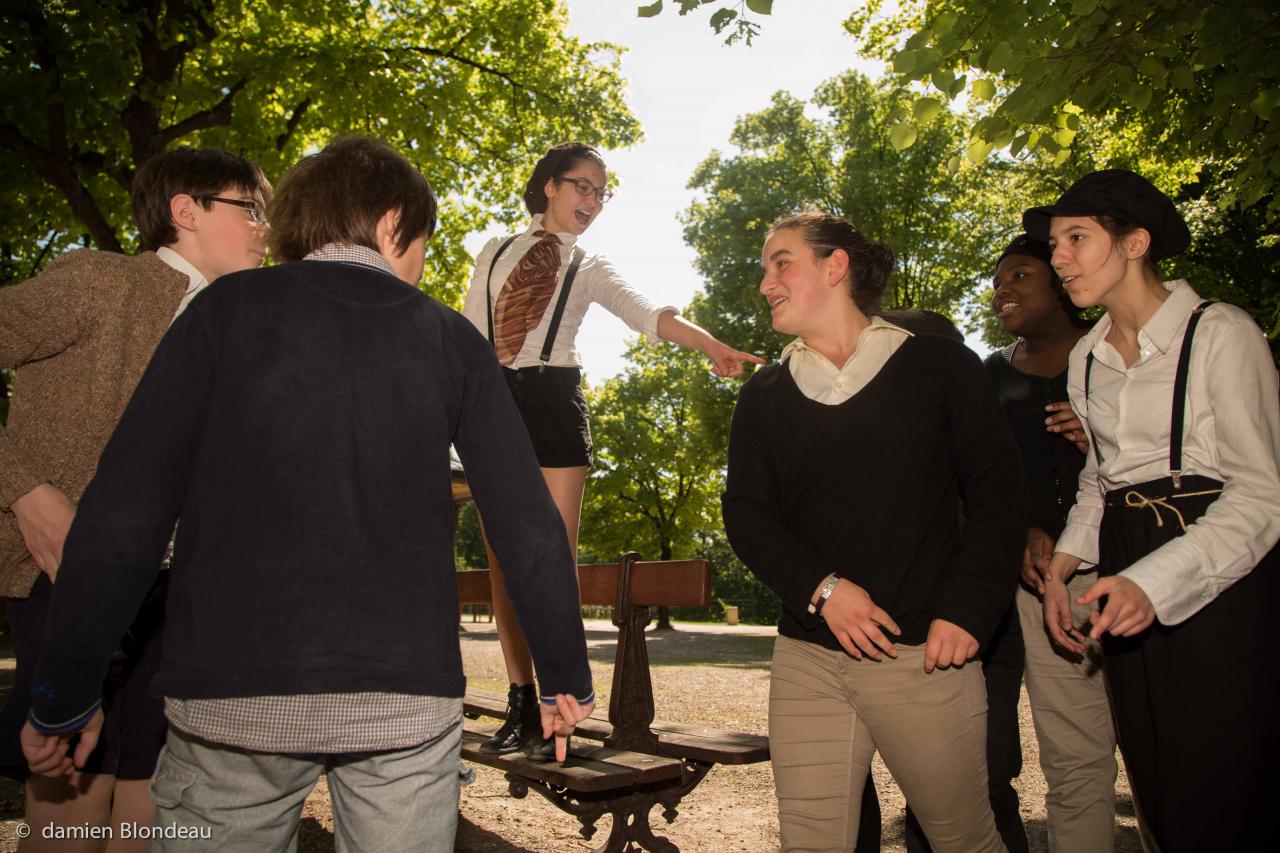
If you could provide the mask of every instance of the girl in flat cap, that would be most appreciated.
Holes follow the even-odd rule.
[[[717,376],[741,376],[745,362],[764,363],[761,358],[732,349],[701,328],[681,318],[675,307],[656,305],[631,287],[605,256],[583,249],[581,239],[611,198],[603,158],[593,145],[568,141],[551,147],[535,166],[522,195],[532,220],[522,233],[490,240],[480,251],[462,312],[493,345],[527,429],[545,480],[564,521],[571,548],[576,555],[580,512],[591,454],[587,404],[580,385],[581,363],[575,344],[576,333],[590,305],[599,303],[639,333],[706,353]],[[552,758],[551,741],[542,741],[532,657],[505,590],[500,563],[486,539],[495,617],[510,683],[507,722],[480,748],[500,754],[525,747],[535,758]]]
[[[1044,580],[1045,621],[1058,644],[1080,653],[1087,638],[1102,641],[1105,670],[1122,750],[1143,828],[1162,852],[1263,849],[1273,842],[1280,791],[1280,621],[1275,614],[1280,592],[1280,412],[1276,370],[1264,336],[1250,316],[1234,306],[1204,301],[1186,281],[1161,282],[1157,262],[1185,251],[1190,235],[1171,201],[1140,176],[1124,170],[1108,170],[1084,176],[1053,205],[1024,213],[1025,230],[1053,244],[1052,262],[1074,304],[1083,307],[1102,304],[1108,312],[1070,353],[1070,401],[1086,420],[1091,443],[1076,499]],[[1095,563],[1100,577],[1076,602],[1101,607],[1082,628],[1073,623],[1067,583],[1076,571]]]
[[[934,851],[1005,851],[991,812],[986,781],[986,692],[980,665],[971,662],[1009,608],[1026,536],[1025,480],[1012,436],[979,361],[963,344],[932,334],[916,335],[876,315],[895,255],[841,217],[808,212],[774,222],[762,251],[762,290],[775,329],[798,338],[783,350],[782,362],[760,369],[743,387],[733,416],[723,514],[729,541],[747,566],[781,598],[782,612],[771,668],[769,731],[783,850],[851,850],[860,831],[862,793],[872,757],[878,750],[905,793]]]

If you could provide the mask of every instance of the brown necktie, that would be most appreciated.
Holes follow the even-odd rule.
[[[553,234],[539,229],[533,235],[541,237],[516,263],[498,297],[494,311],[495,347],[500,364],[511,364],[522,348],[528,332],[538,325],[558,282],[560,265],[560,240]]]

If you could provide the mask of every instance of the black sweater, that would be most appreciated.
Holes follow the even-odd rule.
[[[1042,529],[1056,540],[1065,527],[1067,514],[1075,502],[1079,476],[1086,458],[1073,444],[1060,436],[1047,431],[1045,421],[1048,416],[1045,408],[1049,403],[1067,401],[1067,370],[1052,378],[1030,375],[1014,368],[998,350],[985,359],[985,367],[993,382],[1020,451],[1030,488],[1030,525]]]
[[[797,388],[786,363],[764,367],[743,387],[733,419],[723,511],[729,540],[746,565],[781,597],[780,634],[839,650],[840,646],[823,621],[805,610],[822,579],[833,570],[862,587],[902,627],[901,644],[922,645],[934,617],[952,621],[984,644],[1011,603],[1025,539],[1025,481],[1013,439],[979,359],[961,344],[930,335],[907,339],[867,386],[844,403],[828,406],[809,399]],[[961,495],[965,498],[963,533],[960,525]]]
[[[161,342],[101,459],[68,536],[33,690],[32,716],[48,726],[77,718],[96,702],[112,651],[155,577],[175,520],[180,518],[169,596],[163,663],[152,690],[168,697],[195,698],[374,691],[457,697],[465,690],[457,633],[458,597],[453,557],[450,442],[458,449],[531,648],[544,693],[567,692],[584,699],[592,692],[573,561],[562,524],[492,350],[468,320],[390,275],[358,264],[301,262],[226,276],[194,301]]]

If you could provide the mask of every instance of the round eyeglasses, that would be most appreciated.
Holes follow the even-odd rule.
[[[609,201],[615,194],[608,189],[597,187],[587,180],[582,178],[575,178],[555,177],[554,180],[558,183],[570,183],[574,185],[575,190],[579,196],[586,197],[593,195],[603,204]]]

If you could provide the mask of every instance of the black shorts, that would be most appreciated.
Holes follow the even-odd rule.
[[[531,438],[539,466],[546,468],[590,466],[592,459],[592,447],[587,404],[581,386],[581,369],[574,367],[531,367],[518,369],[504,368],[507,383]]]
[[[104,724],[98,745],[89,757],[81,772],[115,776],[122,780],[151,779],[167,730],[163,699],[152,695],[149,688],[160,664],[165,600],[169,576],[166,570],[160,574],[130,628],[113,655],[103,689]],[[22,782],[30,775],[18,738],[30,710],[30,691],[53,587],[46,574],[41,573],[27,599],[7,599],[6,609],[16,660],[13,688],[0,715],[0,774]]]

